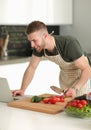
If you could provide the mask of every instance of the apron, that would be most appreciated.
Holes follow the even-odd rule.
[[[73,63],[74,62],[68,62],[64,61],[64,60],[61,56],[60,54],[59,54],[55,56],[48,56],[44,50],[44,54],[46,58],[55,63],[58,65],[59,65],[60,69],[59,80],[60,87],[63,88],[63,89],[72,87],[76,85],[76,84],[79,80],[81,74],[81,70],[76,67]],[[90,79],[89,79],[86,84],[82,87],[81,88],[77,93],[76,96],[80,96],[87,93],[87,87],[91,86],[90,85]]]

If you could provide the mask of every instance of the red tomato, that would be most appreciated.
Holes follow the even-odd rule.
[[[48,99],[44,99],[43,102],[47,104],[48,103],[55,104],[57,102],[64,102],[64,96],[57,95],[55,96],[49,97]]]
[[[77,106],[78,108],[82,108],[84,106],[80,103],[78,103]]]
[[[87,105],[87,101],[86,100],[82,100],[79,102],[83,105]]]
[[[60,102],[64,102],[66,100],[63,98],[64,97],[60,98]]]
[[[53,96],[54,99],[55,97],[56,102],[60,102],[60,97],[58,96]]]
[[[57,103],[58,102],[64,102],[65,101],[64,98],[65,100],[64,95],[58,95],[56,96],[58,99]]]
[[[46,104],[47,104],[51,101],[49,99],[45,99],[42,101]]]
[[[59,102],[60,102],[60,96],[54,96],[56,97],[56,101]]]
[[[78,103],[81,101],[79,100],[73,100],[76,101]]]
[[[72,101],[71,101],[67,103],[69,107],[70,106],[72,105]]]
[[[68,102],[66,106],[65,107],[67,108],[69,106],[80,108],[83,108],[85,104],[86,106],[87,104],[87,100],[75,100]]]
[[[51,104],[55,104],[58,100],[58,98],[54,96],[50,98],[50,102]]]
[[[76,107],[77,106],[77,102],[73,101],[71,104],[71,106]]]

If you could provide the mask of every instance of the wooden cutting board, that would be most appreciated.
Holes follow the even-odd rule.
[[[31,98],[28,97],[20,100],[13,101],[8,103],[8,106],[18,108],[29,110],[40,112],[52,114],[56,114],[63,111],[64,107],[68,101],[72,100],[72,98],[71,97],[65,98],[65,102],[61,103],[63,102],[58,102],[55,104],[44,104],[42,101],[38,103],[33,103],[31,102]],[[40,96],[48,97],[54,95],[52,94],[43,94],[41,95]]]

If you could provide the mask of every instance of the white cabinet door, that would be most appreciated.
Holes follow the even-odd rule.
[[[40,20],[46,23],[47,24],[51,25],[51,24],[55,25],[56,23],[56,25],[65,24],[72,24],[72,0],[38,0],[38,1],[36,0],[31,1],[33,2],[29,1],[29,4],[27,10],[27,12],[28,10],[27,15],[28,13],[27,18],[29,18],[28,22],[29,21],[36,20]]]
[[[27,24],[32,21],[34,20],[38,20],[42,21],[47,24],[50,25],[55,25],[68,24],[72,24],[72,5],[73,0],[6,0],[2,0],[2,1],[0,5],[0,24]],[[13,14],[12,12],[13,10]]]

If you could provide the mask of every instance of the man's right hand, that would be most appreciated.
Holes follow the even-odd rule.
[[[20,90],[11,90],[13,96],[15,96],[20,95],[20,96],[24,95],[24,92],[23,91],[19,89]]]
[[[68,88],[68,90],[65,95],[65,96],[70,97],[71,97],[75,98],[76,97],[76,93],[72,88]]]

